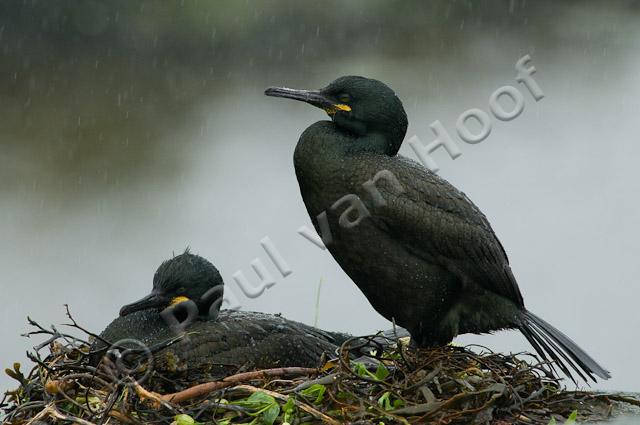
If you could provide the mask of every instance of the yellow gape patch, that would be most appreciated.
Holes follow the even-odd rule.
[[[174,298],[173,298],[170,303],[170,306],[173,306],[180,303],[191,300],[187,297],[183,296],[178,296]]]
[[[323,109],[330,115],[333,115],[339,111],[344,111],[349,112],[352,110],[351,107],[345,104],[335,104]]]

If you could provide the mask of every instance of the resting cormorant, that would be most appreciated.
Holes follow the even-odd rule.
[[[151,294],[134,303],[122,307],[120,314],[100,335],[101,339],[114,345],[110,347],[100,340],[96,340],[92,347],[91,363],[97,364],[108,348],[140,349],[142,344],[153,351],[154,370],[163,373],[186,373],[187,377],[183,382],[206,380],[226,376],[242,368],[268,368],[293,366],[318,367],[324,354],[332,355],[341,343],[351,336],[345,334],[329,332],[286,319],[278,315],[228,310],[219,311],[223,295],[223,281],[218,271],[209,261],[188,251],[162,263],[155,274]],[[131,339],[139,341],[134,344]]]
[[[506,253],[483,213],[462,193],[445,180],[412,160],[397,155],[407,130],[408,120],[401,101],[388,86],[377,80],[356,76],[344,76],[320,90],[301,90],[273,87],[266,90],[265,95],[299,100],[325,110],[332,120],[315,122],[303,132],[294,151],[294,165],[303,200],[314,225],[334,258],[361,290],[378,312],[409,331],[415,346],[424,347],[444,345],[461,333],[487,333],[503,329],[519,329],[543,359],[551,357],[572,380],[567,364],[581,376],[609,378],[610,374],[564,334],[525,308],[522,295],[510,268]]]

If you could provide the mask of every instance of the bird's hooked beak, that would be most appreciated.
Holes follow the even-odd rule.
[[[330,115],[334,115],[339,111],[344,111],[348,112],[352,110],[348,105],[342,104],[327,96],[318,90],[304,90],[281,87],[270,87],[265,90],[265,95],[275,97],[288,98],[305,102],[324,110]]]
[[[151,308],[163,308],[167,307],[170,303],[169,298],[164,295],[157,292],[151,292],[150,294],[135,302],[126,305],[121,308],[119,315],[121,316],[125,316],[134,312]]]

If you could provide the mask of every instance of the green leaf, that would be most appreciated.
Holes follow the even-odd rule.
[[[251,423],[253,424],[260,423],[268,425],[272,425],[280,414],[281,407],[275,398],[263,392],[255,392],[246,399],[232,402],[231,404],[247,407],[253,410],[249,415],[255,418]]]
[[[383,381],[389,374],[389,372],[387,368],[383,363],[379,363],[377,369],[375,373],[375,378],[381,381]]]
[[[324,395],[326,391],[326,387],[321,384],[314,384],[311,386],[301,391],[300,390],[300,394],[306,397],[315,397],[314,404],[318,404],[322,402]]]
[[[569,416],[566,422],[565,421],[565,425],[572,425],[576,423],[577,415],[577,410],[574,410]]]
[[[390,392],[385,392],[378,400],[378,405],[386,411],[392,410],[392,406],[390,400]]]
[[[359,362],[353,362],[353,364],[354,372],[359,376],[369,376],[371,375],[364,364]]]
[[[396,398],[395,399],[391,397],[392,393],[390,392],[385,392],[378,400],[378,405],[386,411],[394,410],[405,406],[405,402],[403,400]]]
[[[294,418],[296,407],[294,399],[291,397],[289,397],[286,403],[282,406],[283,414],[283,423],[291,423]]]
[[[271,404],[276,402],[274,398],[271,396],[265,393],[261,392],[254,392],[248,399],[248,401],[256,403],[260,403]]]
[[[193,425],[197,422],[190,416],[185,414],[179,414],[174,417],[174,422],[175,420],[176,425]]]
[[[275,403],[270,406],[262,415],[262,419],[264,424],[269,425],[273,425],[273,424],[279,415],[280,413],[280,408],[279,404]]]
[[[255,392],[245,399],[235,401],[230,404],[238,405],[252,409],[258,410],[262,410],[277,402],[274,398],[263,392]]]
[[[555,417],[552,417],[548,424],[549,425],[556,425],[556,422]]]
[[[354,371],[358,376],[367,377],[376,380],[381,381],[385,379],[389,374],[388,370],[384,364],[380,363],[378,365],[375,373],[370,372],[364,364],[359,362],[354,362],[352,363]]]
[[[287,401],[282,407],[282,408],[285,413],[291,413],[295,411],[295,407],[296,407],[294,398],[290,397],[289,397]]]

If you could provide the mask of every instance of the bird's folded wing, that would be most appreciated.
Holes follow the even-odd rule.
[[[399,180],[403,190],[399,191],[391,183],[380,180],[377,186],[386,202],[384,205],[372,206],[372,220],[381,230],[392,233],[394,239],[399,241],[406,250],[422,258],[426,261],[434,262],[489,291],[496,293],[515,302],[519,305],[523,305],[522,296],[509,266],[507,255],[483,213],[462,193],[445,180],[409,160],[396,157],[383,165]]]

